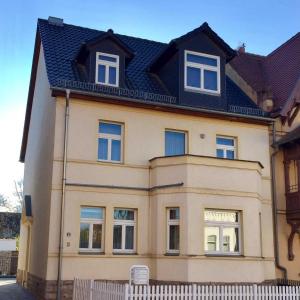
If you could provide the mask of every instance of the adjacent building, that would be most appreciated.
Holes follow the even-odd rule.
[[[253,86],[244,73],[244,59],[252,56],[233,49],[212,30],[207,23],[167,44],[114,33],[111,29],[106,32],[66,24],[61,19],[51,17],[38,21],[20,160],[25,163],[24,192],[28,199],[23,211],[18,272],[18,281],[41,298],[71,297],[73,277],[127,281],[130,265],[143,264],[149,266],[152,282],[191,282],[254,283],[271,282],[286,276],[278,268],[285,258],[285,246],[273,247],[279,243],[287,246],[285,210],[283,167],[279,157],[286,143],[277,141],[296,124],[297,101],[281,100],[285,107],[291,103],[285,117],[271,87],[264,93]],[[293,271],[288,273],[291,279],[297,280],[297,274]]]

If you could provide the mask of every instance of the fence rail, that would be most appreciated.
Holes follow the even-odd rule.
[[[289,299],[300,299],[300,286],[272,286],[250,285],[192,285],[166,285],[144,286],[130,286],[127,284],[107,283],[98,281],[75,279],[74,282],[74,287],[73,300],[164,300],[207,300],[211,299],[220,300],[238,300],[242,299],[251,300],[269,300],[276,299],[280,300]]]

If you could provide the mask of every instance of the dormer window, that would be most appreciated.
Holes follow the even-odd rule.
[[[220,57],[216,56],[200,53],[189,51],[185,51],[184,57],[185,59],[184,82],[184,86],[185,90],[199,92],[204,92],[216,94],[220,94]]]
[[[96,83],[111,86],[118,87],[119,85],[119,56],[117,55],[110,54],[98,52],[96,54],[96,76],[95,81]]]

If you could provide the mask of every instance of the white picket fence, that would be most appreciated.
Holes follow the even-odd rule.
[[[242,299],[251,300],[271,300],[276,299],[281,300],[285,299],[298,300],[300,299],[300,286],[272,286],[250,285],[246,286],[236,285],[231,286],[229,285],[220,286],[222,285],[167,285],[145,286],[130,286],[127,284],[121,284],[88,280],[74,279],[73,300],[167,300],[238,300]]]

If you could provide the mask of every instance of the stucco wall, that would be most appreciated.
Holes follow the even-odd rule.
[[[50,200],[53,157],[54,129],[55,115],[55,100],[51,97],[49,85],[46,73],[46,68],[44,58],[43,48],[41,47],[38,64],[37,75],[37,79],[35,87],[31,117],[25,162],[24,177],[24,195],[31,195],[33,221],[31,227],[31,239],[29,263],[29,273],[44,278],[46,273],[48,245],[49,215]],[[28,224],[21,223],[20,254],[18,269],[25,270],[28,229]]]
[[[128,279],[128,269],[133,264],[146,264],[150,267],[152,279],[165,280],[218,281],[247,281],[258,282],[275,277],[273,259],[269,150],[269,135],[267,126],[249,124],[175,114],[71,99],[67,159],[67,184],[66,199],[64,241],[63,280],[71,279],[75,276],[86,278],[113,279]],[[204,208],[235,209],[242,211],[243,245],[242,256],[234,258],[211,258],[204,255],[203,224]],[[63,142],[64,99],[58,98],[56,104],[56,113],[55,136],[49,236],[49,260],[46,279],[53,280],[57,275],[57,262],[59,235],[59,213],[61,197],[61,185]],[[151,158],[164,155],[164,129],[175,129],[188,131],[188,153],[194,155],[215,156],[216,146],[216,134],[237,137],[238,159],[261,162],[263,168],[256,162],[225,161],[217,159],[194,157],[162,158],[159,166],[158,160],[148,162]],[[79,254],[79,235],[80,209],[82,205],[105,207],[105,237],[104,254]],[[113,208],[137,208],[137,255],[113,255],[112,247]],[[124,161],[120,164],[97,162],[97,133],[99,120],[119,122],[124,123]],[[180,257],[166,257],[166,207],[178,206],[182,209],[180,223]],[[184,186],[158,190],[152,192],[130,189],[88,187],[81,184],[147,188],[155,185],[170,184],[184,182]],[[234,262],[235,267],[228,274],[221,271]],[[263,226],[260,225],[259,216],[261,212]],[[200,138],[200,134],[205,134],[205,138]]]

